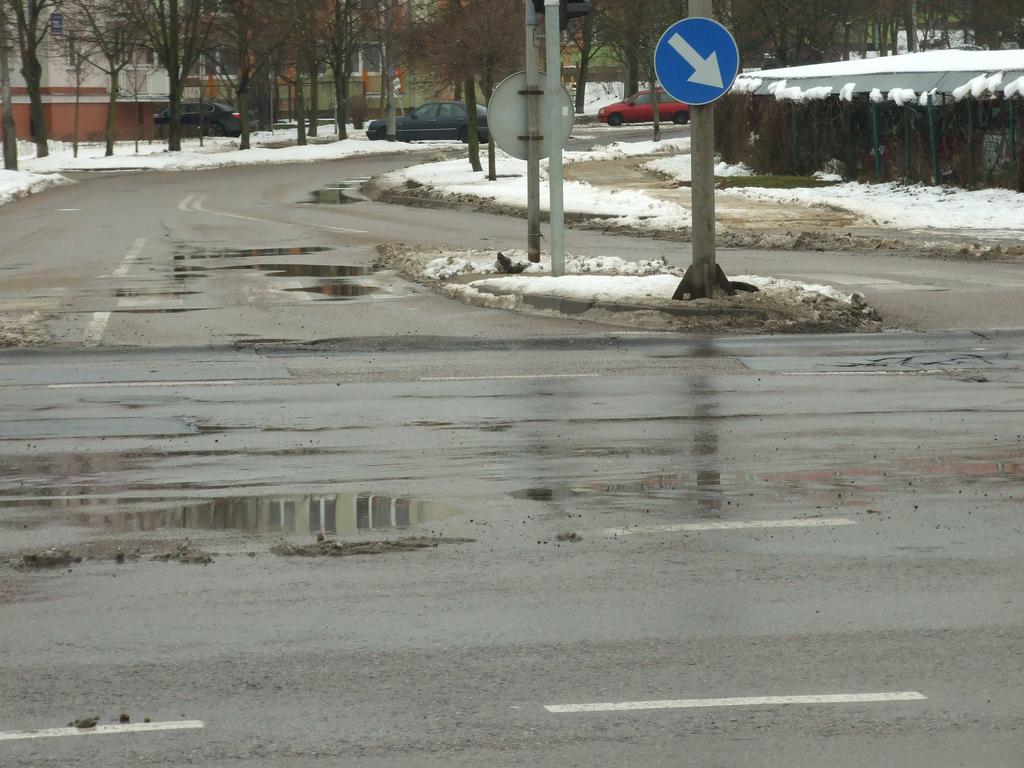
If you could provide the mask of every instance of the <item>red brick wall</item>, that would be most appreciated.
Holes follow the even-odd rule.
[[[156,109],[154,104],[146,102],[139,103],[137,112],[135,102],[118,102],[117,111],[117,121],[118,139],[133,140],[140,131],[143,139],[153,138],[153,116]],[[74,103],[44,103],[43,107],[48,137],[55,140],[72,141],[74,137]],[[106,103],[84,102],[79,105],[79,141],[104,141],[105,136],[108,107]],[[13,109],[17,138],[22,139],[31,139],[29,104],[15,103]]]

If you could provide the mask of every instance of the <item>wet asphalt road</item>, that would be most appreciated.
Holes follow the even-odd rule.
[[[871,298],[910,327],[976,330],[860,336],[705,339],[651,334],[462,306],[392,276],[363,274],[383,239],[441,246],[508,247],[519,244],[522,222],[510,218],[379,205],[313,206],[301,202],[327,182],[363,177],[407,161],[391,158],[309,166],[101,177],[1,208],[3,305],[51,313],[59,347],[0,353],[0,560],[59,543],[87,558],[65,570],[0,570],[0,766],[662,766],[1019,766],[1021,749],[1023,432],[1022,333],[985,329],[1020,324],[1016,266],[942,263],[889,255],[728,253],[736,262],[876,282]],[[279,539],[310,543],[320,529],[346,539],[381,540],[414,533],[475,540],[371,557],[285,559],[269,551]],[[58,727],[91,714],[110,724],[122,711],[138,722],[202,721],[203,729],[11,740],[11,732]],[[570,245],[583,252],[689,255],[676,244],[574,231]],[[148,555],[173,549],[186,538],[215,556],[211,566],[153,562]],[[781,704],[747,697],[857,696],[889,695],[897,700]],[[546,706],[627,702],[632,710],[552,713]],[[636,703],[669,700],[675,708],[648,708]],[[116,563],[117,548],[142,558]]]
[[[1021,746],[1022,550],[1022,335],[949,334],[706,340],[595,332],[514,342],[501,339],[351,339],[304,348],[119,350],[7,352],[2,369],[0,525],[7,554],[58,542],[93,557],[64,571],[0,570],[0,720],[4,732],[60,726],[82,715],[203,721],[203,730],[0,741],[0,764],[23,766],[221,766],[675,765],[1018,766]],[[476,539],[420,551],[338,559],[286,559],[268,552],[277,539],[307,542],[324,523],[346,537],[391,537],[406,520],[420,533]],[[926,697],[899,701],[553,713],[545,705],[718,698],[903,692]],[[112,560],[116,548],[170,549],[185,536],[216,556],[210,566]],[[656,527],[795,519],[846,520],[814,528],[667,531]],[[557,543],[558,532],[576,532],[582,541]]]

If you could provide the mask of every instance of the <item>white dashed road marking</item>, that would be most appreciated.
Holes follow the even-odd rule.
[[[0,732],[0,741],[6,741],[75,736],[107,735],[111,734],[204,729],[204,722],[196,720],[174,721],[128,724],[100,725],[87,729],[81,729],[73,727],[17,732]]]
[[[422,382],[442,382],[504,380],[552,379],[579,378],[589,378],[602,376],[600,374],[592,373],[590,374],[552,374],[518,375],[475,376],[453,377],[423,377],[418,380]]]
[[[100,344],[109,322],[111,313],[107,311],[93,313],[85,332],[84,344],[88,346],[96,346]],[[140,254],[146,243],[146,239],[140,237],[133,244],[117,269],[113,271],[113,276],[122,277],[126,275]]]
[[[579,713],[671,709],[801,704],[808,705],[910,701],[927,700],[926,696],[918,692],[908,691],[906,692],[890,692],[845,694],[775,696],[644,701],[555,705],[545,705],[544,708],[551,713]]]
[[[750,530],[763,529],[828,527],[856,525],[856,521],[846,518],[798,518],[796,519],[739,521],[730,521],[678,524],[654,526],[609,528],[602,532],[608,535],[620,535],[710,531],[723,530]]]

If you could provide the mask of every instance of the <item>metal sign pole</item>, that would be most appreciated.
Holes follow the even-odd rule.
[[[559,0],[545,0],[545,39],[547,79],[547,123],[545,132],[548,137],[549,164],[551,254],[551,275],[558,276],[564,275],[564,222],[562,145],[557,139],[560,133],[562,101],[560,97],[561,85],[560,19]]]
[[[714,104],[691,107],[691,139],[692,185],[691,189],[692,233],[691,298],[713,297],[716,278],[716,249],[714,175]],[[712,18],[712,0],[689,0],[689,17]]]
[[[526,11],[526,84],[527,132],[529,136],[527,144],[528,228],[528,258],[530,262],[539,263],[541,238],[540,221],[540,145],[538,138],[540,134],[540,114],[538,93],[541,92],[538,67],[537,13],[532,0],[525,0]]]

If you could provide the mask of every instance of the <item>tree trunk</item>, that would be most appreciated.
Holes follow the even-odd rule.
[[[468,122],[467,133],[469,161],[474,172],[483,172],[479,154],[479,140],[475,84],[473,78],[467,78],[464,83],[465,100]]]
[[[627,57],[627,80],[625,84],[625,92],[624,97],[627,97],[638,92],[639,88],[639,64],[635,53],[631,52]]]
[[[170,80],[168,134],[168,151],[180,151],[182,130],[181,121],[181,100],[183,88],[176,74],[172,73]]]
[[[240,86],[237,92],[237,96],[240,119],[240,139],[239,150],[245,150],[251,149],[250,137],[251,127],[249,113],[249,85]]]
[[[80,91],[81,87],[80,83],[76,83],[76,89],[73,116],[73,157],[77,160],[79,147],[80,108]]]
[[[577,86],[575,102],[575,114],[583,114],[585,110],[585,99],[592,45],[593,28],[592,15],[588,14],[584,19],[583,42],[577,80]]]
[[[37,149],[37,157],[48,157],[47,131],[46,130],[41,91],[41,66],[33,53],[31,58],[22,65],[21,72],[25,80],[30,102],[30,120],[32,137]]]
[[[348,75],[344,70],[348,68],[343,68],[342,72],[335,71],[334,79],[335,81],[335,95],[337,107],[336,113],[337,133],[339,140],[343,140],[348,138],[347,132],[348,92]]]
[[[116,139],[117,123],[117,97],[119,89],[119,72],[112,67],[110,87],[111,91],[108,103],[108,112],[106,130],[106,134],[105,157],[113,156],[114,152],[114,143]]]
[[[301,72],[297,72],[295,87],[295,106],[297,126],[297,145],[302,146],[307,145],[305,125],[306,121],[305,104],[305,98],[302,83]]]
[[[918,52],[919,48],[917,37],[916,10],[916,0],[906,0],[904,7],[904,22],[906,27],[908,43],[908,52]]]
[[[307,135],[311,137],[318,137],[319,107],[319,75],[317,63],[313,62],[310,67],[310,97],[309,95],[310,109],[309,121]]]
[[[0,141],[3,145],[3,155],[4,169],[14,171],[18,170],[17,145],[15,127],[13,117],[9,70],[7,49],[0,44],[0,112],[2,112],[2,123],[0,123]],[[4,14],[0,12],[0,42],[6,38]]]

